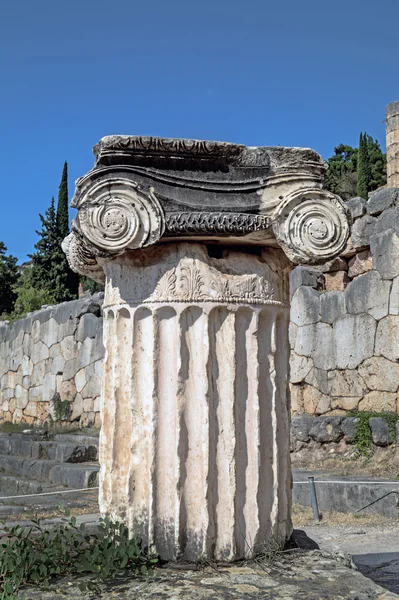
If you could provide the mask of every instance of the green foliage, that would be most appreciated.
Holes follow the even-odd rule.
[[[373,449],[373,445],[371,428],[369,422],[370,418],[377,417],[383,418],[387,423],[389,427],[392,439],[396,441],[396,424],[399,419],[399,415],[395,413],[386,412],[360,411],[354,410],[347,413],[348,416],[356,417],[358,420],[356,426],[354,442],[360,454],[367,457],[371,456]]]
[[[370,168],[369,159],[368,146],[366,136],[361,133],[359,140],[359,146],[357,168],[357,195],[366,199],[368,198],[368,194],[371,178],[371,172]]]
[[[75,517],[70,517],[69,510],[63,511],[67,519],[50,529],[43,528],[39,520],[34,520],[32,527],[8,527],[4,525],[0,542],[0,600],[16,600],[23,597],[18,592],[23,585],[30,584],[48,586],[52,579],[67,574],[86,574],[90,576],[89,588],[94,589],[100,580],[107,580],[122,572],[137,575],[151,575],[158,559],[142,550],[139,538],[129,538],[128,528],[122,523],[113,521],[108,518],[100,519],[99,531],[88,535],[83,524],[77,527]]]
[[[356,195],[360,195],[358,189],[358,170],[362,170],[362,178],[365,174],[367,194],[386,184],[386,156],[382,152],[379,143],[366,133],[360,135],[359,144],[359,148],[354,148],[345,144],[341,144],[334,148],[334,155],[327,160],[328,166],[325,179],[325,187],[331,191],[341,196],[344,200],[348,200]],[[361,162],[362,158],[359,158],[360,146],[362,146],[363,164],[359,167],[359,161]]]
[[[69,231],[69,222],[68,199],[68,172],[67,161],[64,164],[59,190],[57,206],[57,226],[60,237],[63,239],[68,235]]]
[[[81,277],[80,279],[82,286],[84,292],[88,291],[92,294],[96,293],[97,292],[104,291],[104,285],[101,283],[99,283],[88,277]]]
[[[6,255],[7,247],[0,240],[0,315],[4,313],[7,314],[11,313],[14,307],[16,296],[14,289],[14,287],[18,280],[17,258],[11,255]]]
[[[334,193],[339,194],[345,201],[356,195],[356,177],[357,159],[358,149],[347,145],[341,144],[334,148],[334,155],[328,159],[328,167],[325,180],[325,187]]]
[[[51,401],[52,407],[53,409],[54,421],[61,421],[68,420],[71,415],[72,410],[71,406],[71,402],[67,400],[62,401],[60,395],[57,391],[53,397]]]
[[[15,290],[17,297],[15,304],[13,313],[10,316],[10,320],[13,321],[23,318],[26,314],[40,309],[44,305],[53,304],[55,303],[55,299],[49,291],[39,287],[35,287],[32,276],[32,271],[30,267],[26,267],[21,273],[17,284]]]

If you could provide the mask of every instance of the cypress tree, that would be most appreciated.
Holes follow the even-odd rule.
[[[359,146],[357,164],[357,192],[358,196],[362,197],[367,200],[370,182],[370,170],[369,159],[366,134],[361,133],[359,140]]]
[[[14,287],[18,280],[18,275],[17,258],[11,255],[6,255],[7,249],[4,243],[0,240],[0,314],[10,314],[13,310],[15,301],[17,296],[14,290]]]
[[[69,233],[68,179],[68,166],[65,160],[62,173],[58,196],[56,221],[58,236],[58,246],[57,250],[56,263],[60,265],[60,271],[58,275],[58,291],[56,295],[57,302],[60,302],[76,298],[78,294],[78,289],[79,279],[78,275],[71,270],[69,266],[65,255],[61,247],[62,242]]]
[[[65,162],[63,167],[62,176],[59,188],[57,208],[57,225],[60,237],[63,239],[68,235],[69,231],[69,221],[68,198],[68,169],[67,162]]]

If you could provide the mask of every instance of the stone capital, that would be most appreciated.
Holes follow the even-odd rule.
[[[72,206],[78,210],[72,232],[65,242],[64,247],[72,268],[95,279],[103,280],[102,259],[111,259],[126,252],[159,243],[187,241],[252,246],[280,246],[292,262],[298,264],[325,262],[340,253],[345,246],[349,233],[347,208],[337,196],[322,189],[325,166],[323,159],[311,149],[271,147],[248,147],[231,143],[129,136],[109,136],[102,139],[95,148],[96,164],[92,171],[78,180]]]

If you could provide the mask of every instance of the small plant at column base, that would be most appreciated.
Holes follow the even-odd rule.
[[[387,412],[361,411],[354,410],[348,412],[346,416],[355,417],[358,419],[356,426],[355,433],[354,442],[360,454],[366,457],[370,457],[373,452],[373,443],[371,427],[369,422],[370,418],[377,417],[382,418],[387,422],[393,441],[396,441],[396,424],[399,419],[399,415],[395,413]]]
[[[129,538],[129,532],[124,524],[107,518],[101,519],[98,531],[92,535],[86,532],[84,524],[77,526],[75,517],[70,517],[70,512],[66,509],[62,509],[65,516],[63,523],[46,530],[37,519],[31,527],[8,527],[4,524],[4,528],[1,533],[0,548],[0,600],[21,600],[25,595],[20,593],[21,587],[31,584],[47,587],[54,578],[68,574],[89,575],[89,582],[80,583],[81,590],[97,590],[100,582],[114,577],[120,574],[141,576],[152,575],[154,567],[159,560],[156,556],[144,551],[138,538]]]

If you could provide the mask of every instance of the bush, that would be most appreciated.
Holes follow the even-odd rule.
[[[100,520],[98,531],[88,535],[83,524],[77,527],[75,517],[69,518],[70,513],[65,509],[63,522],[50,529],[43,528],[39,520],[35,520],[31,527],[4,527],[0,544],[0,600],[17,600],[25,597],[18,594],[21,587],[27,584],[41,584],[47,587],[51,580],[59,576],[69,574],[87,574],[91,576],[87,586],[91,589],[95,589],[99,581],[111,578],[122,572],[137,575],[152,575],[154,566],[158,561],[157,557],[146,552],[141,547],[141,541],[137,538],[130,538],[127,527],[122,523],[105,518]]]

